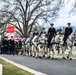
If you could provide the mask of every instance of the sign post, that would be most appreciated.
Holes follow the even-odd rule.
[[[6,34],[10,40],[11,36],[14,36],[15,28],[15,26],[13,25],[6,28]]]
[[[15,31],[15,26],[8,26],[10,27],[6,28],[6,33],[14,33]]]
[[[3,68],[1,63],[0,66],[0,75],[2,75],[2,68]]]

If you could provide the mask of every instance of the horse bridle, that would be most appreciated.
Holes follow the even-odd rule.
[[[72,41],[68,36],[68,38],[73,44],[73,39]],[[75,36],[74,37],[75,39]]]

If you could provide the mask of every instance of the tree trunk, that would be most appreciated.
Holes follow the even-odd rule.
[[[28,36],[28,32],[27,34],[28,30],[28,25],[29,24],[25,23],[24,28],[24,37],[27,38]]]

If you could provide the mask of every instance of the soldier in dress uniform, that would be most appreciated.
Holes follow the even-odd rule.
[[[48,34],[48,38],[47,42],[48,40],[47,44],[47,48],[48,48],[47,53],[47,58],[50,58],[50,48],[49,47],[53,45],[52,44],[51,41],[54,36],[55,38],[56,33],[56,29],[52,26],[55,24],[51,23],[50,26],[50,28],[48,30],[47,36]]]
[[[13,38],[13,36],[11,36],[11,39],[9,41],[9,47],[10,55],[13,54],[14,56],[15,50],[15,42]]]
[[[40,33],[40,37],[42,34],[46,35],[46,32],[44,27],[43,27]]]
[[[36,35],[39,35],[37,28],[34,30],[33,37]]]
[[[2,42],[2,53],[4,54],[8,54],[8,49],[9,43],[8,42],[8,38],[9,37],[5,36]]]
[[[45,44],[47,40],[46,36],[46,32],[44,26],[41,30],[40,35],[40,41],[45,41]]]
[[[71,23],[67,23],[68,27],[65,28],[65,31],[63,41],[64,41],[63,45],[64,47],[66,43],[67,45],[66,41],[68,37],[72,32],[73,31],[71,27],[70,28]]]
[[[56,29],[52,26],[55,25],[52,23],[50,24],[51,26],[48,30],[48,45],[47,43],[48,49],[51,43],[52,38],[55,37],[56,33]]]

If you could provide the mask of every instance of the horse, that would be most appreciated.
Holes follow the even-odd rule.
[[[21,51],[22,49],[22,55],[26,55],[25,49],[26,49],[25,41],[26,43],[26,38],[24,38],[20,41],[22,41],[22,46]]]
[[[53,37],[51,41],[52,47],[52,59],[57,59],[58,49],[59,51],[59,46],[61,42],[60,43],[61,38],[61,34],[58,33],[55,37]]]
[[[22,45],[22,40],[18,40],[15,42],[15,46],[16,52],[19,56],[20,55],[22,54],[22,49],[21,51]]]
[[[59,49],[59,46],[61,42],[60,43],[61,39],[61,35],[58,33],[57,35],[53,36],[52,41],[51,39],[50,46],[52,48],[48,48],[47,52],[48,50],[48,57],[46,58],[50,58],[50,54],[52,59],[57,59],[57,55],[58,51],[57,49]],[[52,54],[51,55],[51,53],[52,53]]]
[[[74,50],[76,50],[76,32],[75,30],[74,37],[74,41],[73,46],[74,44]]]
[[[26,38],[25,45],[24,55],[28,54],[29,56],[33,55],[31,53],[31,38],[29,37],[30,38]]]
[[[41,36],[39,38],[39,42],[38,46],[39,50],[39,56],[40,58],[45,57],[45,53],[47,52],[47,39],[46,34],[41,34]]]
[[[72,59],[72,52],[73,48],[76,43],[76,39],[75,41],[76,38],[75,37],[76,31],[73,31],[69,36],[66,41],[67,45],[66,43],[64,47],[63,45],[62,56],[63,54],[62,58],[65,59],[66,59],[65,55],[64,55],[67,48],[68,48],[68,54],[67,59],[68,57],[71,61]]]
[[[39,56],[39,51],[38,47],[39,41],[39,37],[40,36],[36,35],[32,38],[32,56],[38,58]]]

